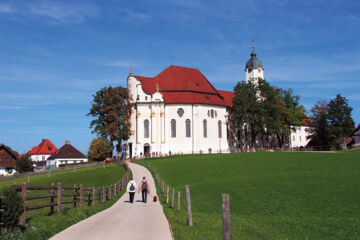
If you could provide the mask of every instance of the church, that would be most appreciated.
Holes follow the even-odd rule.
[[[228,118],[232,105],[233,92],[216,89],[198,69],[171,65],[154,77],[137,76],[130,71],[127,82],[132,107],[131,122],[131,136],[127,143],[127,158],[150,156],[161,156],[175,154],[210,153],[222,153],[232,151],[233,145],[228,126]],[[260,78],[264,79],[264,70],[261,62],[253,50],[245,67],[246,81]]]

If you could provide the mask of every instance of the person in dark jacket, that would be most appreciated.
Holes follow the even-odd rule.
[[[142,191],[142,199],[145,204],[147,201],[147,196],[148,192],[150,195],[150,186],[146,179],[146,177],[144,176],[139,186],[138,192]]]

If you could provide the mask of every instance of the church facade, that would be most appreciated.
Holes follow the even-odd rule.
[[[228,118],[232,105],[233,92],[217,90],[198,69],[171,65],[155,77],[136,76],[130,71],[127,82],[132,107],[131,124],[131,136],[127,143],[127,158],[150,156],[161,156],[175,154],[208,153],[215,153],[230,152],[234,146],[231,133],[229,133]],[[252,81],[259,78],[264,78],[264,70],[254,51],[245,67],[246,81]]]

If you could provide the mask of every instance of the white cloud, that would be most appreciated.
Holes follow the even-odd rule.
[[[9,13],[14,12],[14,10],[10,5],[4,4],[0,4],[0,13]]]
[[[66,23],[80,23],[84,21],[89,18],[96,16],[98,12],[98,8],[93,4],[87,3],[89,4],[79,4],[75,2],[71,4],[66,3],[62,2],[58,3],[46,1],[41,2],[32,2],[27,5],[27,10],[30,14],[35,16],[46,17],[59,22]]]

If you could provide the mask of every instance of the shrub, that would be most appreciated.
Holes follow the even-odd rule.
[[[14,227],[18,225],[19,221],[19,219],[24,210],[23,203],[23,201],[21,197],[14,189],[8,188],[3,188],[0,193],[3,197],[1,207],[4,211],[3,213],[2,211],[0,222],[2,222],[6,228],[8,232],[12,232],[14,229]]]
[[[20,173],[28,171],[33,171],[33,168],[32,163],[28,155],[23,155],[21,158],[16,161],[16,170]]]

